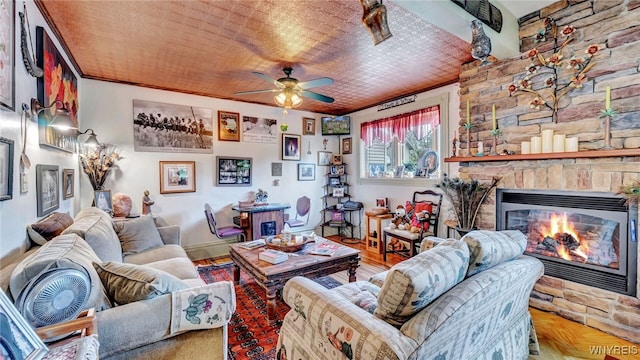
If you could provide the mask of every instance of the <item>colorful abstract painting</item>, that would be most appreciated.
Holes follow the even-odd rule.
[[[63,105],[69,112],[70,117],[74,123],[78,125],[78,97],[77,78],[50,38],[42,27],[36,27],[37,65],[44,70],[44,76],[37,80],[38,101],[45,107],[52,108],[43,110],[39,115],[39,126],[40,144],[56,148],[65,151],[74,152],[76,148],[76,133],[72,131],[64,132],[48,126],[56,114],[56,109],[60,109]],[[57,100],[61,102],[51,107]]]

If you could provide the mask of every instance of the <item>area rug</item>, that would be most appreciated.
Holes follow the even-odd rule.
[[[277,341],[283,317],[289,310],[288,306],[279,296],[276,301],[276,307],[277,321],[271,326],[267,318],[266,299],[265,291],[245,272],[240,271],[240,284],[235,285],[236,299],[236,310],[229,324],[229,346],[228,353],[229,359],[236,360],[270,360],[275,359]],[[198,266],[198,273],[204,282],[209,283],[226,280],[233,281],[233,263],[221,265]],[[327,288],[332,288],[341,285],[337,280],[327,276],[314,280]]]

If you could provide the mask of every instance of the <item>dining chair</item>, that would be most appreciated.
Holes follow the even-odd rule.
[[[246,236],[243,230],[234,226],[230,226],[218,227],[212,209],[208,203],[205,203],[205,208],[204,212],[211,232],[213,234],[220,239],[225,239],[235,237],[243,242],[246,241]]]
[[[308,224],[310,207],[310,200],[307,196],[303,196],[298,199],[296,205],[296,213],[295,218],[287,220],[285,223],[289,225],[290,228],[305,226]]]

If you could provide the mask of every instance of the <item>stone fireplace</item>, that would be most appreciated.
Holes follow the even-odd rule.
[[[528,236],[528,243],[525,253],[540,259],[545,266],[545,274],[551,276],[635,297],[637,291],[637,238],[635,233],[637,213],[635,206],[629,208],[624,205],[623,199],[610,193],[507,189],[498,189],[496,193],[496,230],[519,230]]]
[[[497,153],[506,155],[444,159],[458,164],[459,177],[489,181],[494,176],[502,177],[497,188],[526,192],[535,191],[586,196],[601,192],[612,198],[622,186],[628,186],[640,178],[640,73],[637,60],[640,55],[640,0],[573,0],[557,2],[519,19],[520,54],[482,66],[476,61],[464,65],[460,77],[459,155],[467,153],[467,145],[475,155],[479,140],[485,144],[493,144],[492,131],[494,122],[501,133],[496,139]],[[635,275],[639,273],[637,264],[638,250],[630,229],[639,222],[637,212],[626,212],[626,220],[610,216],[618,211],[595,213],[573,207],[565,200],[546,208],[534,204],[524,208],[512,209],[513,223],[508,225],[525,229],[533,239],[527,252],[544,260],[546,273],[537,283],[530,299],[531,306],[601,330],[640,344],[640,306],[638,279],[634,291],[631,278],[633,271],[633,248],[628,246],[635,244]],[[570,54],[579,57],[589,45],[598,44],[600,49],[580,88],[569,89],[557,104],[557,115],[544,106],[538,110],[532,104],[533,97],[529,94],[510,94],[509,86],[522,80],[531,63],[527,53],[535,48],[547,59],[553,54],[553,38],[540,41],[534,39],[547,16],[553,18],[561,29],[566,25],[575,26],[576,38],[564,48],[563,70]],[[521,143],[542,135],[542,130],[551,130],[568,138],[578,138],[578,152],[521,155]],[[508,226],[496,214],[496,204],[502,200],[491,197],[482,206],[477,226],[485,230]],[[570,222],[579,227],[577,231],[588,234],[586,243],[602,240],[597,254],[584,261],[582,241],[568,231],[549,229]],[[609,128],[600,114],[605,106],[605,93],[608,86],[611,90],[611,108],[617,112],[611,119]],[[562,274],[567,270],[555,268],[571,264],[576,276],[570,281]],[[470,108],[469,133],[465,129],[467,100]],[[560,244],[568,249],[568,260],[561,255]],[[606,150],[606,130],[610,136],[611,149]],[[603,283],[615,283],[612,289],[603,289]],[[603,278],[587,285],[583,279]],[[494,104],[496,108],[495,120],[491,119]],[[532,227],[540,221],[545,227]],[[531,216],[539,221],[530,221]]]

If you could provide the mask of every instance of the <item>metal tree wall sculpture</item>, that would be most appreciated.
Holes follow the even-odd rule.
[[[553,122],[557,122],[557,114],[559,101],[573,89],[582,88],[584,82],[588,80],[586,74],[595,64],[594,57],[599,52],[599,46],[596,44],[588,46],[583,56],[577,55],[572,50],[569,58],[565,63],[563,52],[566,46],[573,40],[576,29],[572,25],[567,25],[559,33],[555,20],[547,17],[544,21],[545,28],[538,31],[535,37],[535,43],[545,42],[549,32],[553,38],[553,53],[547,58],[536,48],[529,50],[526,55],[531,61],[530,65],[526,68],[525,76],[515,84],[511,84],[508,89],[511,95],[521,92],[533,94],[534,98],[530,103],[530,108],[539,110],[543,105],[552,111]],[[566,63],[566,69],[562,68]],[[562,76],[566,79],[561,80]]]

